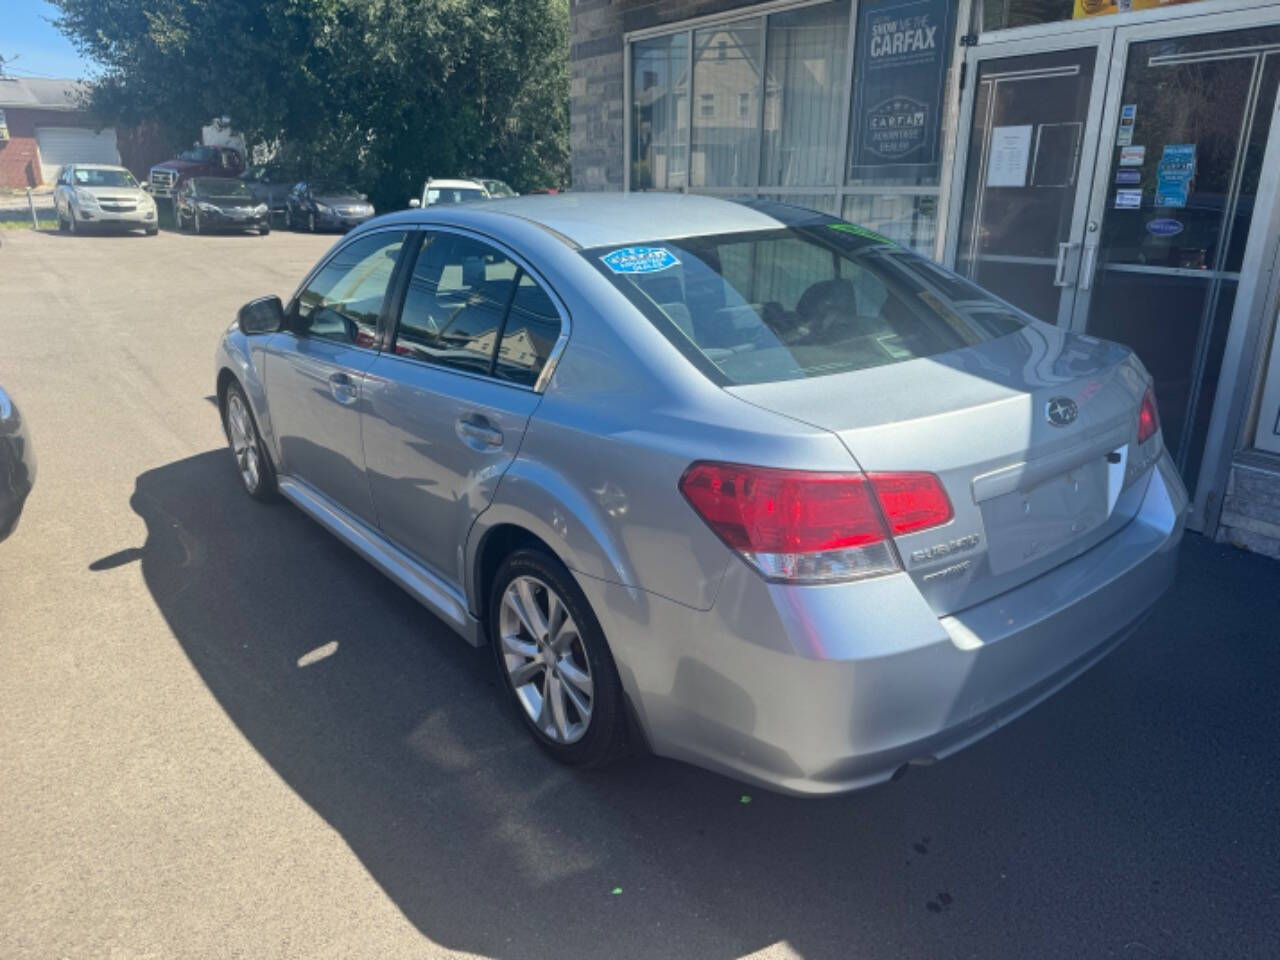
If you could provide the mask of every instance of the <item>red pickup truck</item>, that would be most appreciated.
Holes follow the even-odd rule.
[[[244,160],[238,150],[228,147],[196,145],[180,154],[178,158],[151,166],[149,177],[152,195],[158,198],[172,199],[178,187],[185,181],[193,177],[205,176],[235,178],[245,170]]]

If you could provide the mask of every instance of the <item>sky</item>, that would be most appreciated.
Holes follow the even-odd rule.
[[[6,12],[0,19],[0,55],[6,59],[6,71],[16,75],[36,75],[54,77],[81,78],[92,71],[92,63],[81,58],[70,42],[57,31],[50,21],[57,16],[57,10],[43,0],[0,0]]]

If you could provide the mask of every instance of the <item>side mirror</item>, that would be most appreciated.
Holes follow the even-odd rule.
[[[141,184],[141,189],[146,192],[151,193],[152,191],[152,186],[150,182],[145,182]]]
[[[408,205],[410,209],[417,209],[421,207],[421,200],[418,198],[412,198],[408,201]]]
[[[278,332],[283,328],[285,319],[282,301],[278,296],[266,296],[251,301],[239,309],[237,316],[237,324],[242,332],[248,335],[266,334]]]

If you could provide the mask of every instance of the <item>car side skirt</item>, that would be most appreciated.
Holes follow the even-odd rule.
[[[430,611],[444,621],[473,646],[484,646],[485,640],[480,621],[468,611],[465,598],[459,590],[422,565],[378,532],[301,480],[281,475],[278,479],[278,487],[281,494],[395,582]]]

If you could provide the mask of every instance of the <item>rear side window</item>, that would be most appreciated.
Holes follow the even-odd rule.
[[[501,380],[533,387],[560,332],[560,317],[546,291],[503,252],[476,239],[449,233],[427,234],[410,278],[393,349],[398,355],[447,367],[492,375]]]
[[[703,370],[730,385],[822,376],[935,355],[1013,333],[1027,322],[1016,310],[955,275],[854,225],[831,219],[800,227],[757,232],[705,236],[584,251],[584,255]]]
[[[500,379],[531,386],[535,384],[559,335],[561,324],[559,314],[549,296],[527,273],[521,272],[516,290],[503,332],[496,361],[494,373]]]

